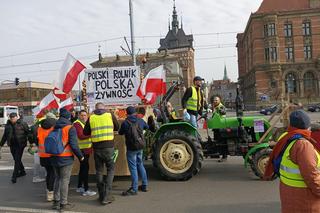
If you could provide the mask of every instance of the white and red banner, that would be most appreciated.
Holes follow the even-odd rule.
[[[57,80],[58,80],[55,84],[55,86],[65,93],[69,93],[72,89],[76,82],[78,78],[78,75],[86,68],[80,61],[76,59],[69,53],[68,53],[66,58],[60,70],[59,76]]]
[[[166,72],[163,65],[160,66],[155,68],[149,71],[149,72],[142,81],[137,92],[137,95],[147,104],[153,104],[156,100],[157,96],[161,95],[166,93]]]
[[[60,110],[62,108],[64,108],[69,111],[74,107],[73,103],[73,99],[70,97],[60,103],[59,106]]]
[[[56,99],[52,91],[48,94],[48,95],[44,97],[37,107],[36,107],[32,110],[34,115],[37,116],[43,114],[44,114],[45,111],[48,111],[52,109],[57,109],[59,108],[59,104]]]
[[[131,105],[140,103],[140,98],[136,95],[140,82],[140,66],[130,66],[128,67],[115,67],[99,68],[87,69],[85,72],[85,77],[87,93],[87,101],[89,106],[94,106],[97,102],[101,102],[107,105]]]

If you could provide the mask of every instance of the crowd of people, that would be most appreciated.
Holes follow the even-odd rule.
[[[29,140],[30,147],[36,146],[40,161],[41,166],[45,168],[46,172],[46,200],[52,203],[52,209],[57,210],[70,210],[75,206],[68,201],[68,194],[71,174],[74,161],[74,155],[80,161],[80,165],[78,177],[77,191],[83,196],[92,196],[97,195],[95,191],[89,189],[89,161],[90,155],[94,154],[94,158],[96,173],[96,178],[98,193],[98,200],[102,206],[108,204],[115,200],[112,194],[112,185],[114,177],[115,157],[116,150],[114,148],[114,132],[119,130],[119,135],[125,135],[127,151],[127,156],[128,164],[131,175],[132,183],[130,187],[121,194],[124,196],[137,195],[139,190],[143,192],[148,192],[148,180],[146,171],[143,164],[142,156],[142,152],[144,144],[143,131],[149,128],[147,124],[138,116],[134,107],[128,107],[126,111],[128,116],[126,120],[122,123],[121,128],[113,113],[106,110],[104,103],[97,103],[93,112],[89,117],[87,112],[83,110],[76,116],[66,109],[60,109],[58,117],[50,112],[46,113],[43,117],[39,118],[35,124],[30,127],[15,113],[11,113],[7,122],[3,136],[0,143],[0,148],[2,148],[6,142],[10,149],[14,162],[14,168],[11,179],[12,184],[16,184],[17,178],[27,175],[22,160],[22,156]],[[49,143],[55,140],[61,142],[63,148],[61,152],[54,154],[51,153],[52,149]],[[142,181],[142,185],[138,185],[138,173],[141,177]],[[107,172],[105,177],[104,172],[105,166]],[[140,147],[135,143],[141,142]]]

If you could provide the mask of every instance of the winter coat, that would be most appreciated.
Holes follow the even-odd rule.
[[[69,136],[68,143],[69,144],[71,148],[73,153],[79,158],[77,159],[81,159],[83,156],[78,146],[77,138],[77,134],[75,128],[73,127],[71,127],[68,133]],[[51,166],[58,167],[67,166],[73,164],[74,158],[73,156],[62,157],[58,156],[54,156],[50,157]],[[71,125],[71,123],[68,119],[61,117],[57,120],[55,127],[53,128],[57,129],[62,128],[68,125]]]
[[[114,140],[110,141],[102,141],[98,143],[93,143],[93,149],[114,148]],[[87,121],[83,130],[84,135],[88,135],[87,136],[91,135],[90,118],[90,116]],[[116,118],[113,113],[111,113],[112,117],[113,124],[114,128],[114,131],[118,131],[119,127],[119,124]],[[96,109],[93,113],[97,115],[101,115],[107,112],[106,110]]]
[[[143,119],[139,118],[135,115],[129,115],[125,121],[122,124],[118,133],[120,134],[118,135],[125,135],[125,139],[127,150],[137,150],[132,146],[133,142],[131,136],[128,135],[130,125],[128,121],[128,119],[131,123],[135,123],[138,122],[140,128],[144,130],[149,129],[148,125],[146,123]]]
[[[11,120],[8,120],[6,126],[5,124],[5,128],[3,136],[0,143],[0,146],[2,146],[7,142],[8,147],[9,146],[20,147],[25,147],[27,144],[28,138],[30,138],[31,134],[30,128],[28,127],[27,123],[20,119],[19,118],[15,124],[13,124],[9,121]]]

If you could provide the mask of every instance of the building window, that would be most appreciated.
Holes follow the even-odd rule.
[[[285,37],[292,37],[292,24],[287,23],[285,24],[284,25],[284,33]]]
[[[295,74],[290,73],[286,75],[285,82],[285,87],[286,93],[296,93],[297,91],[297,86],[296,79],[294,75]]]
[[[312,47],[310,45],[306,45],[305,47],[304,45],[304,56],[306,60],[313,58],[312,57]]]
[[[275,23],[272,23],[264,25],[264,33],[265,37],[271,36],[275,36],[276,34]]]
[[[306,36],[310,36],[311,34],[311,23],[309,22],[304,22],[302,25],[303,31],[303,35]]]
[[[293,61],[294,57],[293,47],[285,47],[286,60],[289,61]]]
[[[305,72],[303,79],[304,77],[304,89],[305,93],[312,93],[314,92],[316,87],[315,83],[316,83],[314,76],[315,75],[311,72],[307,72],[306,74]]]
[[[276,62],[278,59],[277,47],[267,47],[269,48],[265,48],[265,60],[268,61]]]

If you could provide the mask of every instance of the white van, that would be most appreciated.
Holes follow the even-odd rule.
[[[6,124],[8,119],[9,119],[9,114],[13,112],[17,113],[18,116],[19,114],[18,107],[16,106],[12,106],[6,105],[8,106],[0,106],[0,126],[4,125]]]

